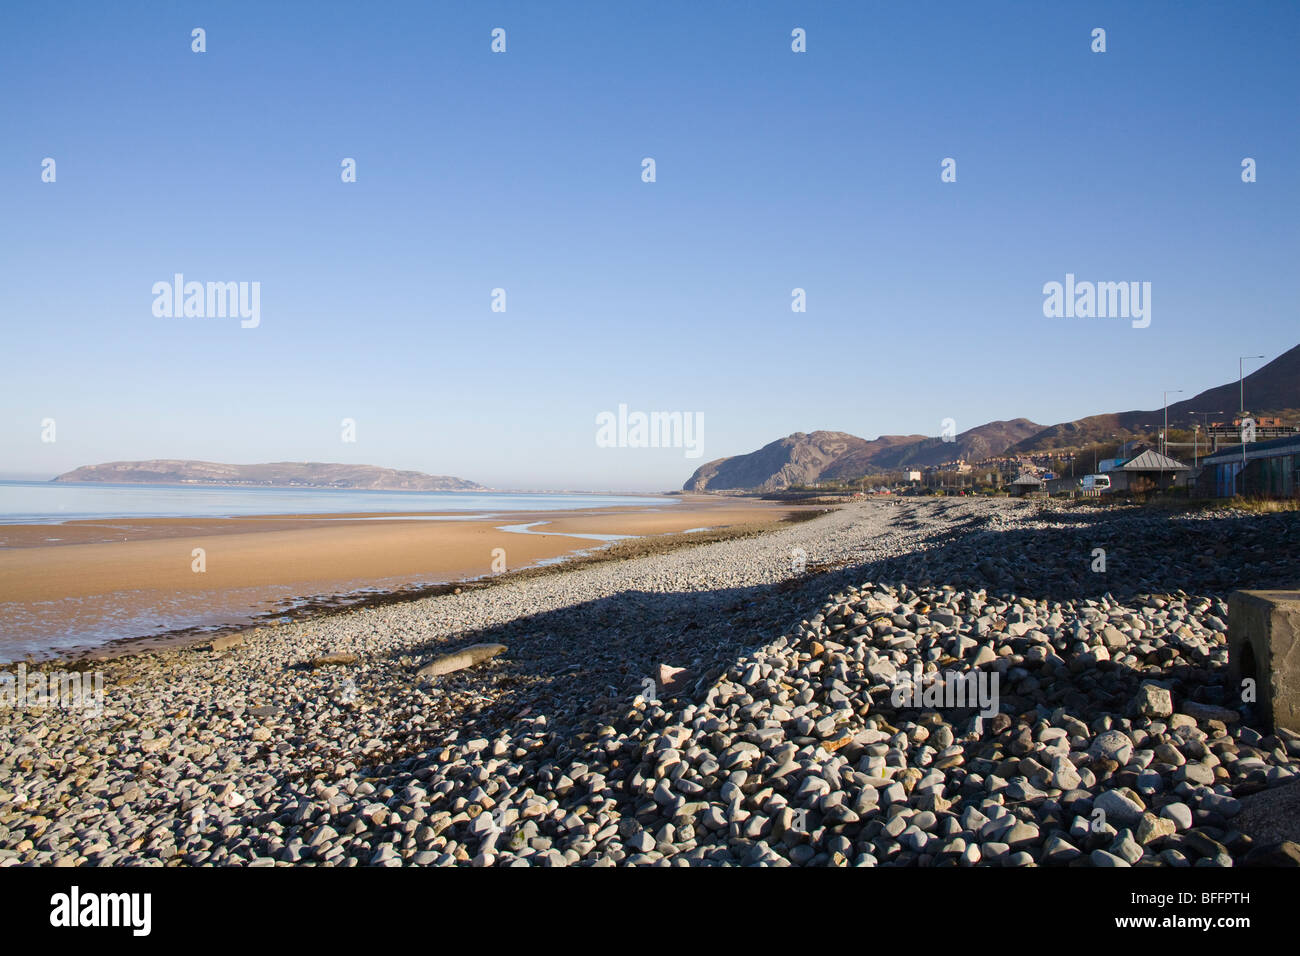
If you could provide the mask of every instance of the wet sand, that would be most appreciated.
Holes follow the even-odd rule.
[[[534,565],[602,545],[580,535],[654,535],[780,520],[792,508],[778,502],[691,496],[655,508],[627,506],[566,512],[509,512],[490,516],[441,513],[324,516],[316,515],[188,519],[121,519],[0,527],[0,660],[63,651],[186,628],[248,622],[304,598],[460,581]],[[202,549],[202,571],[197,571],[195,549]],[[525,533],[500,529],[532,524]]]

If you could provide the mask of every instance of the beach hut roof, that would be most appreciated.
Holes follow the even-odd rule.
[[[1168,471],[1190,470],[1188,466],[1152,450],[1146,450],[1123,465],[1121,470],[1131,472]]]
[[[1017,485],[1036,486],[1044,484],[1037,476],[1023,472],[1012,481],[1010,485]]]

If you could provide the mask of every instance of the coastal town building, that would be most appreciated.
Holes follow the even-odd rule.
[[[1189,466],[1148,448],[1119,467],[1110,469],[1107,473],[1110,478],[1111,491],[1147,492],[1172,488],[1185,485],[1191,470]]]
[[[1209,497],[1231,497],[1237,495],[1256,497],[1284,498],[1300,496],[1296,475],[1300,472],[1300,434],[1271,440],[1227,447],[1201,459],[1202,467],[1195,486],[1197,495]]]
[[[1215,422],[1210,424],[1205,431],[1214,449],[1224,444],[1240,444],[1242,440],[1242,431],[1248,419],[1254,426],[1254,440],[1261,442],[1277,438],[1300,437],[1300,426],[1285,423],[1281,418],[1265,416],[1254,418],[1248,413],[1233,418],[1232,422]]]
[[[1037,493],[1046,493],[1044,482],[1035,475],[1028,472],[1022,472],[1007,486],[1011,496],[1020,497]]]

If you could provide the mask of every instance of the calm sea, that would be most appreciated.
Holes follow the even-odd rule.
[[[149,517],[221,517],[257,515],[422,512],[454,512],[495,513],[670,504],[677,499],[623,495],[425,492],[340,490],[13,481],[0,481],[0,524],[46,524],[78,519]]]

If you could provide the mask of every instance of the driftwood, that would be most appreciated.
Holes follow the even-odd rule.
[[[418,671],[418,676],[427,678],[440,676],[472,666],[494,657],[506,651],[507,647],[503,644],[476,644],[451,653],[439,656],[423,666]]]

